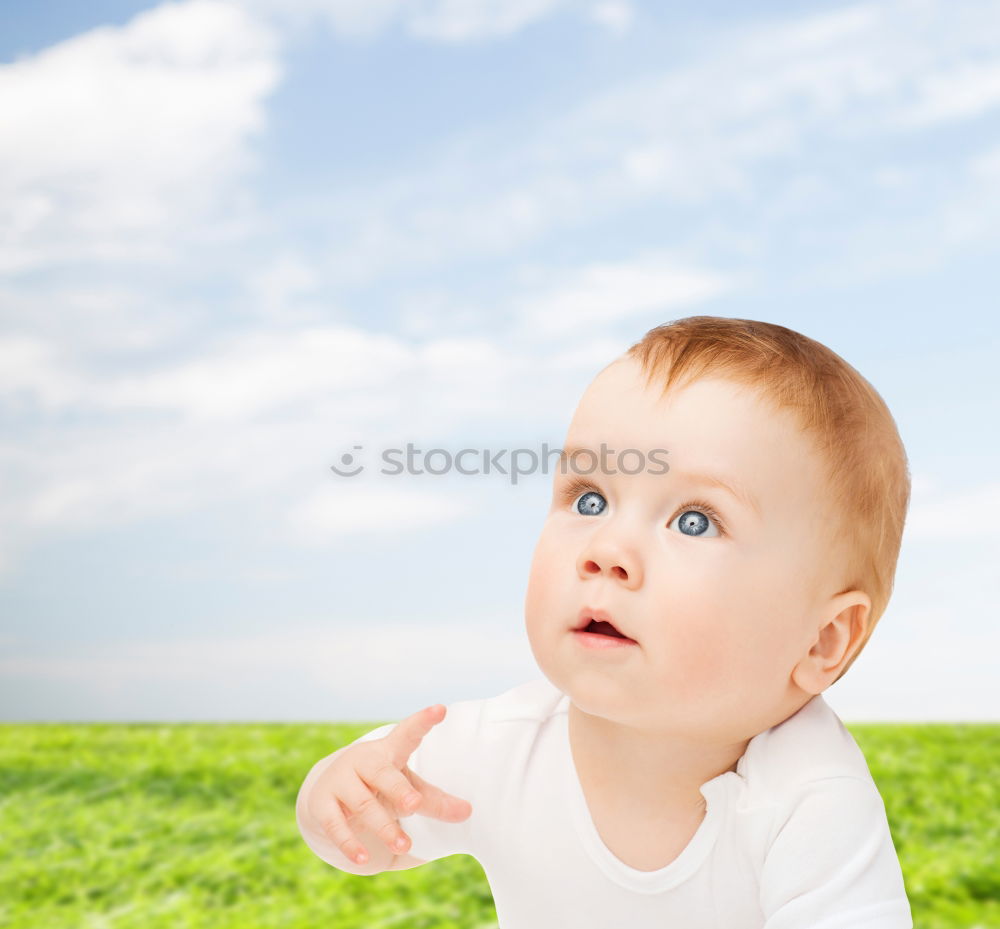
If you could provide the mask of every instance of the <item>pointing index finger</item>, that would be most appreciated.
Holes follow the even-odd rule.
[[[416,749],[430,730],[444,719],[447,711],[443,705],[437,704],[425,708],[400,721],[394,729],[389,732],[386,738],[398,764],[402,766]]]

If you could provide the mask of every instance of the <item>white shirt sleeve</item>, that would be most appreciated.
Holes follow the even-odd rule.
[[[766,919],[764,929],[913,929],[912,916],[881,796],[874,783],[858,777],[836,776],[816,780],[802,786],[788,804],[776,824],[776,832],[765,857],[760,878],[760,904]]]

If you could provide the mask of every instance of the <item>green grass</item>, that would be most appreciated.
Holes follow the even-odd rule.
[[[356,929],[496,926],[495,910],[483,870],[471,856],[454,856],[408,871],[361,878],[335,871],[315,857],[298,836],[293,807],[301,779],[317,759],[378,725],[273,724],[212,725],[208,724],[11,724],[0,726],[0,925],[9,929],[113,929],[170,927]],[[855,725],[848,726],[863,750],[884,798],[918,929],[1000,929],[1000,725]]]

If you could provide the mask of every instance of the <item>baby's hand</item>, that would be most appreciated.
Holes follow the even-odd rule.
[[[399,825],[398,817],[419,813],[449,822],[462,822],[472,813],[471,804],[428,783],[407,767],[408,759],[431,729],[445,718],[446,708],[439,704],[415,713],[398,723],[385,737],[356,743],[339,750],[308,792],[304,810],[347,859],[363,866],[371,851],[372,863],[369,873],[379,873],[391,865],[395,855],[404,853],[409,847],[409,840]]]

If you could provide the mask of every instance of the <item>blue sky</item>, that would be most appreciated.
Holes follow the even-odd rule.
[[[522,626],[527,567],[548,503],[548,477],[538,474],[515,486],[491,476],[335,479],[328,467],[350,448],[560,445],[579,395],[597,371],[657,323],[697,313],[762,319],[790,326],[831,346],[875,384],[893,411],[909,454],[915,489],[893,599],[864,655],[826,697],[845,719],[1000,719],[996,669],[1000,552],[998,255],[1000,243],[1000,10],[986,2],[758,3],[648,4],[609,0],[519,0],[509,3],[369,0],[0,5],[0,718],[8,720],[392,720],[430,703],[492,695],[537,674]]]

